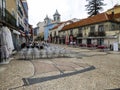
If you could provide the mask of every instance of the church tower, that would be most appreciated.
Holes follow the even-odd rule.
[[[55,22],[59,23],[60,21],[60,16],[62,16],[58,13],[57,9],[55,13],[53,16]]]
[[[47,25],[49,21],[48,15],[47,14],[44,20],[45,25]]]

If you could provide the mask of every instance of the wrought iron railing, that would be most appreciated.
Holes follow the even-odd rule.
[[[98,37],[106,36],[106,33],[103,31],[99,32],[89,32],[89,37],[95,37],[100,36]]]
[[[92,37],[96,37],[97,35],[97,33],[95,32],[89,32],[89,35],[87,36]]]
[[[98,35],[96,36],[106,36],[106,34],[103,30],[102,32],[98,32]]]
[[[23,13],[20,7],[21,6],[18,6],[18,10],[21,15],[23,16]]]
[[[19,29],[23,31],[24,33],[24,28],[20,23],[19,25]]]
[[[81,33],[77,34],[77,37],[83,37],[83,35],[84,34]]]
[[[2,9],[0,7],[0,20],[2,20]]]

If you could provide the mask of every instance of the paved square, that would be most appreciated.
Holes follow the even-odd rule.
[[[60,47],[64,47],[76,52],[80,53],[83,56],[80,58],[55,58],[49,59],[29,60],[17,60],[17,59],[16,55],[14,60],[13,60],[8,64],[4,65],[0,65],[0,90],[100,90],[111,89],[120,88],[120,52],[115,52],[111,51],[107,52],[100,52],[97,50],[92,50],[76,48],[62,46]]]

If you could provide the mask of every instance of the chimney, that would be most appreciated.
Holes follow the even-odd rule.
[[[114,20],[114,12],[113,10],[111,16],[112,20]]]

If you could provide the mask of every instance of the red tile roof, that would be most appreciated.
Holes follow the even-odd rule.
[[[106,13],[102,13],[91,17],[89,17],[85,19],[83,19],[77,22],[64,26],[61,31],[66,30],[72,29],[75,28],[82,26],[84,26],[97,23],[103,22],[111,20],[113,20],[111,16],[112,15],[108,16]],[[115,17],[120,17],[120,14],[116,14],[118,15],[115,15]]]
[[[116,19],[120,18],[120,13],[119,13],[112,15],[113,14],[108,15],[109,19]]]
[[[51,29],[51,30],[55,30],[56,29],[61,25],[64,23],[71,22],[69,23],[73,23],[73,21],[69,20],[67,21],[65,21],[60,23],[52,28]]]
[[[97,15],[84,19],[69,25],[66,25],[65,28],[64,26],[62,30],[66,30],[79,27],[82,26],[88,25],[96,23],[105,21],[109,20],[106,14],[107,13],[102,13]]]
[[[58,28],[61,24],[62,24],[64,23],[59,23],[59,24],[55,26],[50,30],[54,30]]]

